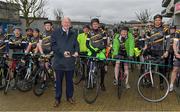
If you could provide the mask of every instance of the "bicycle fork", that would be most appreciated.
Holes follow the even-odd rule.
[[[94,83],[93,78],[94,78],[92,73],[94,73],[95,69],[93,62],[91,60],[90,65],[90,70],[88,76],[89,76],[88,79],[88,88],[92,87],[93,89],[93,85]]]
[[[27,70],[27,72],[25,76],[25,79],[29,79],[30,76],[32,72],[31,69],[32,71],[32,66],[33,62],[30,61],[29,66]]]
[[[153,88],[154,86],[154,82],[152,74],[152,70],[150,69],[152,69],[151,64],[151,62],[149,66],[150,72],[150,78],[152,85]]]

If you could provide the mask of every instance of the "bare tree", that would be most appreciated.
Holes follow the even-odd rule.
[[[43,17],[43,18],[47,17],[47,14],[45,10],[48,10],[44,8],[41,8],[41,10],[37,11],[36,17]]]
[[[26,23],[26,27],[29,27],[31,24],[35,19],[37,17],[41,16],[43,9],[47,2],[46,0],[6,0],[7,4],[8,3],[18,4],[19,5],[18,10],[19,10],[21,15],[25,18]]]
[[[53,13],[54,11],[54,15],[57,21],[58,20],[59,21],[60,19],[60,22],[64,15],[63,14],[63,13],[62,9],[54,9]]]
[[[137,19],[142,23],[146,23],[150,20],[151,14],[150,10],[146,9],[144,10],[143,10],[139,12],[135,12]]]

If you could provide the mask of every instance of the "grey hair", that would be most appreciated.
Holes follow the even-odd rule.
[[[66,16],[62,19],[62,23],[64,20],[69,20],[67,21],[71,22],[71,19],[68,17]]]

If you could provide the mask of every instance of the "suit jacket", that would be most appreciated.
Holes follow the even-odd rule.
[[[64,52],[66,51],[70,51],[71,55],[72,54],[75,52],[79,52],[79,46],[77,40],[76,35],[74,31],[70,29],[67,35],[66,32],[63,31],[62,27],[61,27],[57,29],[52,33],[51,39],[51,43],[52,51],[54,51],[54,55],[53,66],[55,70],[60,70],[69,71],[74,70],[75,66],[75,59],[74,57],[66,58],[64,56]]]

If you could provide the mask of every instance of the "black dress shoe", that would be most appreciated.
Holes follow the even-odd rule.
[[[75,101],[71,98],[70,97],[67,101],[71,104],[75,104]]]
[[[60,102],[56,100],[53,106],[54,107],[59,107],[60,103]]]

